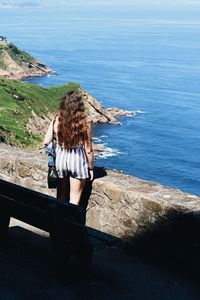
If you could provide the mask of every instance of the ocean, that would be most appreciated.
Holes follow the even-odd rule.
[[[95,165],[119,170],[126,174],[133,175],[146,180],[150,180],[200,196],[200,124],[199,120],[200,104],[200,21],[196,10],[180,12],[178,8],[177,13],[173,10],[147,10],[129,5],[122,5],[110,6],[103,2],[99,5],[65,5],[61,7],[26,7],[0,8],[0,35],[5,36],[20,48],[30,53],[49,66],[54,70],[53,74],[43,77],[26,79],[27,81],[44,86],[61,85],[70,81],[79,82],[81,86],[99,100],[106,108],[117,107],[135,112],[135,116],[119,118],[123,125],[115,125],[101,124],[95,125],[93,132],[95,141],[108,147],[107,156],[100,156],[95,160]]]

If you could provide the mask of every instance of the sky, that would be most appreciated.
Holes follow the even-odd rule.
[[[0,8],[4,8],[25,7],[32,7],[53,6],[82,5],[90,5],[94,6],[95,5],[100,6],[98,5],[104,6],[108,5],[109,6],[115,5],[132,6],[142,7],[143,6],[148,7],[152,7],[152,6],[160,8],[169,7],[177,7],[184,8],[191,7],[189,8],[195,7],[200,7],[200,0],[144,0],[55,0],[0,0]]]

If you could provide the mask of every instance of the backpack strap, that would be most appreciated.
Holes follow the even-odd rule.
[[[56,115],[53,120],[52,129],[52,149],[54,161],[55,161],[56,156],[56,152],[55,149],[56,151],[56,146],[57,142],[54,133],[55,135],[54,129],[54,125],[57,115]]]

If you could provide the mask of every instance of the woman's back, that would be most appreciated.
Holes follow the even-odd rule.
[[[59,178],[59,182],[57,190],[57,198],[64,200],[68,200],[74,204],[79,204],[81,196],[86,180],[87,179],[93,179],[93,155],[92,140],[91,125],[84,110],[84,102],[79,93],[75,92],[69,92],[62,97],[59,111],[53,119],[50,125],[44,140],[44,144],[47,144],[55,137],[57,141],[56,152],[56,168]],[[67,180],[68,180],[70,184],[69,198],[68,199],[67,184]],[[54,133],[52,137],[52,132]]]

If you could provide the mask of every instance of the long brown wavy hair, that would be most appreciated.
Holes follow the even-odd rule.
[[[90,139],[88,131],[89,129],[87,118],[85,111],[85,107],[81,95],[78,94],[78,92],[67,92],[61,100],[60,106],[58,114],[58,130],[57,134],[58,138],[58,143],[61,147],[66,148],[72,148],[77,147],[81,144],[87,143]]]

